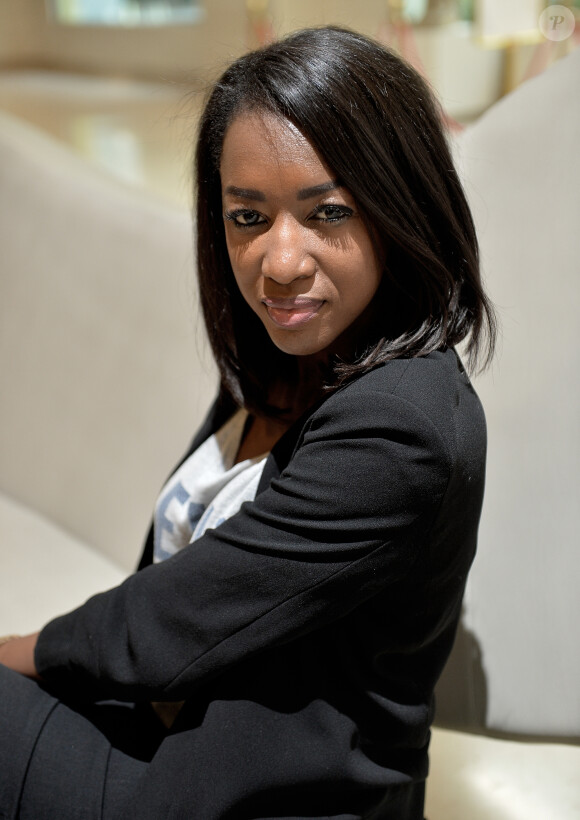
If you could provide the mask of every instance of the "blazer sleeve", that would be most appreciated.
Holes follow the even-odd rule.
[[[376,390],[363,395],[349,386],[329,398],[309,419],[287,467],[253,502],[244,504],[237,514],[165,562],[145,568],[114,589],[94,597],[78,609],[49,623],[40,634],[36,652],[37,670],[47,682],[86,693],[90,697],[112,697],[123,700],[183,700],[213,676],[221,674],[241,660],[328,624],[411,571],[418,553],[424,545],[444,496],[453,458],[433,421],[406,399]]]

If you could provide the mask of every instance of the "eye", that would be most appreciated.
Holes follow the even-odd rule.
[[[320,205],[315,208],[311,218],[321,222],[332,223],[340,222],[348,218],[353,215],[353,210],[345,205],[328,204],[326,205]]]
[[[247,228],[262,224],[266,221],[259,212],[249,209],[237,209],[225,213],[225,219],[233,222],[238,228]]]

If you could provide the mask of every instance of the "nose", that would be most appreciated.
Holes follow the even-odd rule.
[[[310,231],[291,215],[279,215],[264,236],[265,245],[263,250],[262,263],[262,275],[282,285],[289,284],[297,279],[309,278],[316,272],[316,263],[310,252]]]

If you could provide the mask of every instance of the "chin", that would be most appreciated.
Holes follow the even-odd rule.
[[[314,356],[318,354],[324,354],[332,340],[328,343],[317,338],[308,338],[306,334],[302,331],[279,330],[268,328],[268,334],[271,341],[279,350],[288,355],[300,357]]]
[[[318,347],[288,343],[281,343],[277,340],[272,339],[273,342],[280,351],[288,355],[298,357],[304,357],[315,356],[318,354],[323,355],[326,349],[323,347]]]

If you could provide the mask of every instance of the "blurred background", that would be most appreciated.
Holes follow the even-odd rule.
[[[69,145],[85,158],[132,185],[142,186],[179,205],[190,205],[189,150],[205,86],[234,58],[249,48],[306,25],[343,24],[379,39],[401,52],[425,74],[440,97],[452,129],[457,130],[474,121],[499,98],[579,45],[577,33],[559,40],[541,27],[541,14],[551,4],[536,0],[334,0],[163,0],[1,0],[0,5],[0,108],[29,122]],[[567,0],[563,5],[580,16],[580,0]]]
[[[487,413],[489,432],[488,478],[478,557],[470,576],[456,649],[437,692],[439,729],[434,734],[427,812],[431,820],[571,820],[580,817],[580,657],[578,639],[580,404],[578,325],[580,282],[577,254],[580,166],[580,0],[551,4],[540,0],[47,0],[0,0],[0,567],[0,634],[29,631],[122,579],[136,564],[145,527],[162,479],[176,462],[214,395],[215,375],[198,319],[191,237],[191,147],[205,90],[232,59],[253,47],[306,25],[336,24],[354,28],[398,50],[427,77],[441,101],[480,238],[484,277],[502,320],[499,350],[493,367],[475,382]]]

